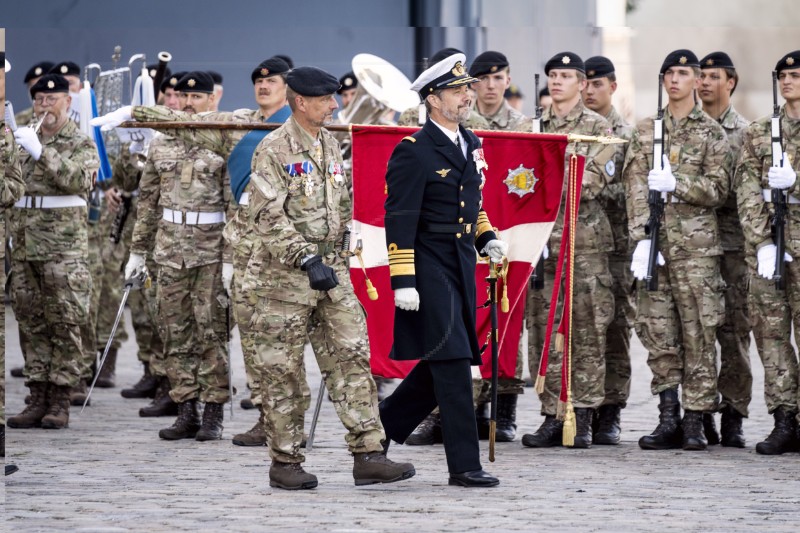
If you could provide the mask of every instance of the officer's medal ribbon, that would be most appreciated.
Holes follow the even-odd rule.
[[[483,149],[479,148],[473,151],[472,155],[476,165],[477,172],[482,173],[484,169],[488,169],[488,165],[486,162]]]
[[[343,170],[343,166],[340,164],[332,161],[329,165],[328,173],[331,175],[332,184],[337,185],[341,185],[344,181]]]

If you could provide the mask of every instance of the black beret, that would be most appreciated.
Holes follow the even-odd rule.
[[[53,66],[48,73],[54,74],[58,74],[64,76],[69,75],[76,76],[80,77],[80,67],[76,63],[68,61],[64,61]]]
[[[523,98],[524,95],[518,86],[512,83],[504,92],[504,98],[509,99],[507,98],[516,97]]]
[[[717,51],[710,53],[700,60],[700,69],[715,68],[736,69],[730,57],[725,52]]]
[[[251,73],[251,80],[254,85],[256,80],[256,79],[270,77],[288,72],[292,67],[283,59],[277,56],[274,56],[261,62]]]
[[[455,54],[464,54],[461,50],[455,48],[449,47],[448,48],[444,48],[436,52],[429,58],[428,62],[428,66],[432,66],[442,60]]]
[[[344,75],[339,79],[340,89],[336,91],[338,94],[342,94],[343,91],[358,88],[358,81],[354,73],[351,71]]]
[[[469,70],[470,75],[477,78],[483,75],[497,72],[509,66],[509,63],[505,55],[496,51],[486,51],[475,58]]]
[[[294,63],[292,59],[287,55],[283,54],[278,54],[274,56],[273,57],[281,59],[288,65],[290,69],[294,67]]]
[[[789,53],[780,59],[776,65],[775,70],[779,73],[784,70],[795,69],[800,68],[800,50],[796,50]]]
[[[35,84],[31,87],[30,92],[31,97],[34,98],[37,93],[69,93],[69,82],[63,76],[56,74],[47,74],[40,77]]]
[[[152,64],[146,66],[146,67],[151,78],[155,78],[156,72],[158,68],[158,63]],[[165,67],[164,76],[165,79],[170,77],[172,73],[169,67]]]
[[[295,92],[301,95],[310,97],[330,95],[338,91],[340,86],[338,80],[332,75],[317,67],[303,66],[291,70],[287,75],[286,81],[290,88]]]
[[[210,70],[206,72],[211,76],[211,77],[216,85],[222,85],[223,83],[223,76],[219,73],[215,71],[210,71]]]
[[[170,76],[165,76],[161,84],[160,88],[160,92],[165,92],[165,90],[169,88],[174,90],[180,79],[188,73],[184,71],[180,71],[175,73]]]
[[[572,69],[581,72],[585,72],[584,63],[582,59],[577,54],[570,52],[562,52],[553,56],[545,65],[544,72],[545,70],[545,75],[549,75],[550,70],[555,69]]]
[[[177,83],[174,88],[176,91],[202,93],[213,93],[214,89],[214,83],[212,78],[207,72],[199,71],[192,71],[184,75]]]
[[[603,56],[594,56],[589,58],[585,62],[585,68],[587,79],[591,80],[592,79],[606,77],[615,73],[615,68],[611,60]]]
[[[660,73],[663,74],[671,67],[676,66],[699,67],[700,63],[696,55],[692,51],[684,49],[680,49],[674,51],[667,55],[660,69]]]
[[[27,83],[33,79],[41,76],[48,73],[54,64],[48,61],[42,61],[32,66],[27,72],[24,78],[24,83],[28,84]]]

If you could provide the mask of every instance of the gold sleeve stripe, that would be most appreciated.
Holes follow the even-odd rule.
[[[484,233],[493,229],[487,215],[486,215],[485,211],[480,211],[477,219],[476,238],[480,237]]]
[[[413,264],[404,264],[396,265],[390,264],[390,276],[399,276],[408,275],[415,276],[415,268]]]
[[[408,141],[414,143],[416,142],[416,139],[414,137],[410,136],[407,136],[403,138],[401,142],[404,141]]]

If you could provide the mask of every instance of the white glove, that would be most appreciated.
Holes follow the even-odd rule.
[[[676,188],[676,179],[672,173],[671,166],[667,155],[662,155],[663,169],[651,169],[648,175],[648,186],[650,190],[654,190],[662,192],[673,192]]]
[[[134,253],[130,253],[129,259],[125,267],[125,279],[127,280],[138,274],[140,272],[145,268],[145,258],[141,255]]]
[[[631,266],[631,270],[635,278],[639,280],[645,279],[647,275],[647,271],[651,246],[651,239],[646,239],[638,242],[633,254]],[[666,264],[663,256],[659,250],[657,257],[657,262],[660,267]]]
[[[493,239],[488,242],[485,246],[483,252],[487,254],[494,262],[500,262],[505,255],[506,257],[509,248],[507,243],[498,239]]]
[[[222,280],[224,288],[229,297],[231,297],[231,284],[234,273],[233,264],[231,263],[222,263]]]
[[[23,128],[19,128],[13,133],[16,143],[25,149],[33,158],[33,159],[38,161],[41,156],[42,150],[42,145],[34,128],[24,127]]]
[[[420,302],[419,294],[415,288],[401,288],[394,291],[395,297],[395,305],[399,308],[408,311],[418,311]]]
[[[772,279],[775,273],[777,246],[774,244],[768,244],[757,250],[758,274],[767,279]],[[793,260],[792,256],[785,252],[784,257],[785,262],[792,262]]]
[[[108,131],[115,128],[124,122],[132,120],[132,106],[124,106],[103,116],[91,119],[90,124],[92,127],[101,126],[101,131]]]
[[[782,166],[780,167],[770,167],[768,173],[768,179],[770,188],[781,189],[787,189],[793,186],[797,177],[796,173],[792,168],[786,153],[784,151]]]

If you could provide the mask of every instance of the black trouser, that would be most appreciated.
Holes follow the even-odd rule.
[[[473,404],[470,359],[432,361],[422,360],[412,370],[391,395],[380,403],[380,415],[387,437],[402,444],[425,417],[438,405],[440,409],[442,431],[449,472],[454,474],[481,469],[477,428]]]

